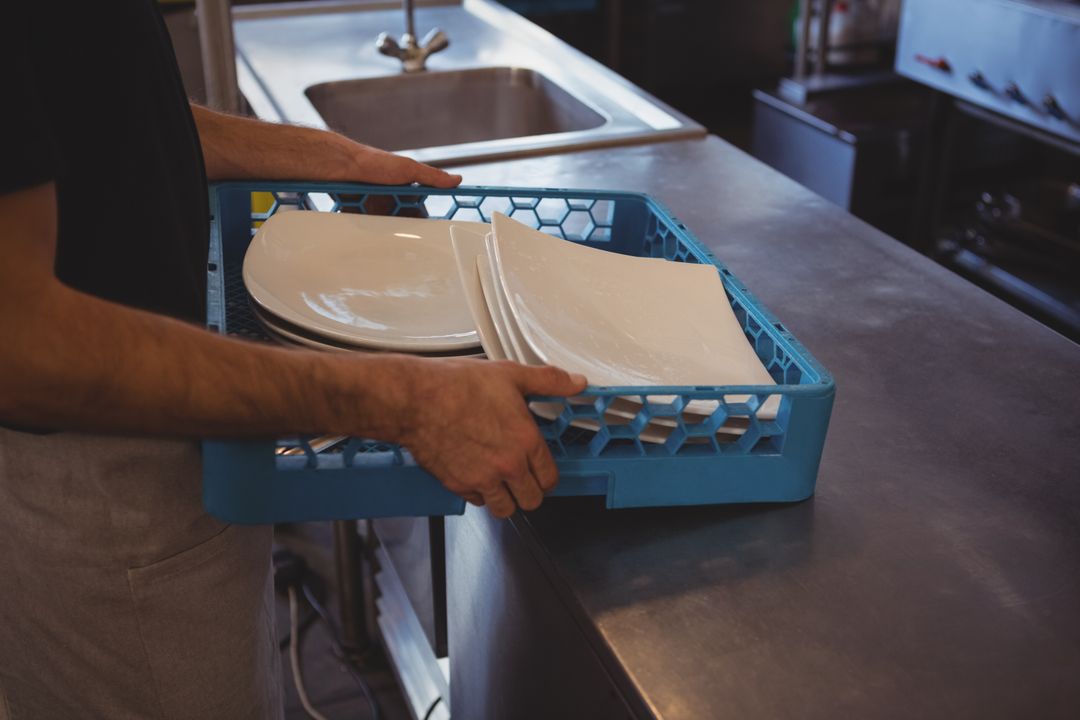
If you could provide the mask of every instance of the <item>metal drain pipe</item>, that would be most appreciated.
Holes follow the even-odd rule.
[[[241,103],[236,74],[236,62],[230,0],[196,0],[196,11],[207,104],[210,108],[234,114],[241,113]]]

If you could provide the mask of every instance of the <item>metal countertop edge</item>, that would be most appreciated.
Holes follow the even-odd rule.
[[[573,590],[570,583],[559,570],[556,563],[537,534],[525,513],[518,511],[508,520],[524,543],[526,548],[547,580],[552,584],[557,596],[569,613],[620,695],[621,699],[637,720],[651,719],[662,720],[657,708],[650,703],[644,690],[633,678],[619,659],[614,649],[600,630]]]

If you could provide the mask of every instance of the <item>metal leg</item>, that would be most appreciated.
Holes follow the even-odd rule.
[[[796,37],[794,79],[801,82],[805,79],[807,68],[807,58],[809,51],[811,0],[800,0],[800,15],[799,30]]]
[[[236,76],[235,52],[230,0],[197,0],[196,11],[202,58],[207,105],[211,108],[231,113],[238,113],[242,109]]]
[[[930,125],[927,130],[923,152],[924,154],[911,229],[908,241],[911,246],[924,254],[931,254],[936,240],[935,233],[940,222],[941,212],[950,172],[956,125],[951,97],[935,92]]]
[[[829,33],[832,5],[832,0],[819,0],[819,28],[814,67],[814,75],[820,78],[826,74],[828,62]]]
[[[623,25],[623,0],[607,0],[605,17],[606,31],[606,51],[607,65],[617,72],[621,72],[622,56],[621,42]]]
[[[346,648],[357,654],[362,654],[368,649],[370,641],[366,626],[362,572],[363,554],[356,521],[334,521],[334,529],[335,565],[343,638]]]

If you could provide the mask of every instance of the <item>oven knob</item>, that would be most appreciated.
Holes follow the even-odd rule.
[[[1059,120],[1067,120],[1068,117],[1064,110],[1053,95],[1048,94],[1043,101],[1043,107],[1051,116]]]
[[[916,54],[915,57],[916,62],[926,65],[936,70],[951,74],[952,69],[951,65],[946,58],[940,56],[938,57],[930,57],[920,54]]]
[[[981,89],[986,90],[990,90],[990,84],[982,73],[976,70],[969,74],[968,78],[972,84]]]
[[[1021,104],[1026,104],[1029,102],[1015,83],[1009,83],[1004,89],[1005,95],[1014,101]]]

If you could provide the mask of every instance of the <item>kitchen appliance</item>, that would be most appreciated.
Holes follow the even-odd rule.
[[[959,101],[944,122],[929,227],[924,252],[1065,335],[1080,341],[1080,235],[1080,145],[1051,141],[1049,135]]]
[[[897,72],[939,91],[928,162],[922,178],[923,195],[913,244],[922,251],[1062,333],[1080,341],[1080,287],[1076,281],[1080,268],[1080,2],[1063,0],[905,0],[895,63]]]
[[[882,70],[891,61],[899,6],[897,0],[800,0],[792,25],[792,46],[794,50],[793,75],[780,80],[777,91],[780,98],[791,104],[804,105],[816,97],[859,88],[888,84],[896,80],[892,72]]]
[[[905,0],[902,10],[895,68],[900,74],[972,104],[1000,114],[1070,142],[1080,143],[1080,3],[1066,0]]]
[[[921,168],[924,161],[927,135],[931,126],[933,91],[894,75],[894,81],[815,92],[801,102],[789,100],[781,88],[775,91],[760,89],[754,91],[753,155],[806,187],[899,240],[909,241],[913,230],[912,211],[916,204]]]
[[[826,62],[831,67],[871,65],[880,61],[890,49],[896,38],[900,6],[900,0],[829,0],[825,2],[802,3],[800,11],[793,25],[794,45],[798,43],[799,34],[807,20],[804,16],[805,9],[810,6],[807,50],[816,55],[822,37],[821,26],[823,16],[827,24],[825,36]]]
[[[800,0],[792,16],[793,75],[781,78],[775,90],[754,89],[752,155],[895,238],[908,239],[929,119],[930,91],[895,74],[892,69],[900,5],[899,0]]]

